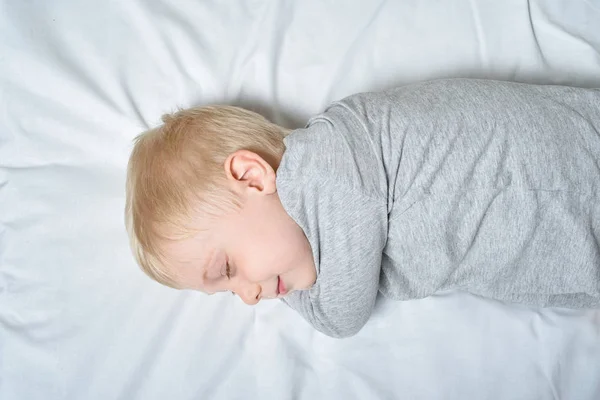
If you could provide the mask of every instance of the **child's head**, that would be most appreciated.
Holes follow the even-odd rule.
[[[162,117],[163,125],[144,133],[137,138],[129,162],[127,180],[126,224],[134,254],[144,272],[158,282],[178,289],[195,289],[210,293],[221,291],[235,291],[246,303],[253,304],[264,298],[282,296],[291,290],[306,289],[314,283],[316,275],[310,246],[300,227],[287,215],[280,202],[276,188],[276,171],[285,149],[283,139],[287,131],[253,112],[232,106],[213,106],[187,109]]]

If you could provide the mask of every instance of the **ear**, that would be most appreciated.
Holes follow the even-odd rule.
[[[256,153],[246,150],[239,150],[229,155],[225,162],[224,167],[228,183],[233,184],[234,190],[241,191],[249,191],[262,194],[273,194],[276,190],[276,176],[275,172],[269,163]]]

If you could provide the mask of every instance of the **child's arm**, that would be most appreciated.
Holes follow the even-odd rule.
[[[340,338],[354,335],[363,327],[370,317],[378,291],[383,249],[385,245],[387,233],[387,213],[385,205],[376,200],[343,190],[329,189],[327,198],[320,190],[318,205],[314,221],[320,221],[319,226],[308,227],[309,232],[319,231],[316,235],[309,235],[318,238],[312,246],[318,273],[317,283],[310,290],[293,293],[283,300],[292,308],[298,312],[315,328],[326,335]]]
[[[380,157],[374,149],[378,148],[359,120],[344,107],[331,106],[326,113],[311,120],[307,128],[295,131],[285,141],[287,149],[277,172],[278,177],[277,184],[279,196],[285,209],[304,231],[311,245],[317,274],[316,284],[308,291],[292,293],[285,301],[318,330],[332,337],[346,337],[357,333],[369,319],[378,293],[383,249],[387,241],[388,207],[387,181]]]

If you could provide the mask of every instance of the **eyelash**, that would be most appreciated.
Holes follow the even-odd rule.
[[[227,279],[231,279],[231,269],[229,264],[227,261],[226,266],[226,275]],[[235,296],[236,295],[235,292],[231,291],[231,294]]]

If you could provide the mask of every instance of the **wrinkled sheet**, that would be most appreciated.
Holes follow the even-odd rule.
[[[332,101],[357,91],[374,90],[432,78],[469,77],[600,87],[600,1],[542,1],[296,1],[239,0],[219,1],[66,1],[0,1],[0,13],[0,399],[381,399],[600,399],[600,311],[542,310],[503,304],[461,293],[443,293],[424,300],[405,302],[378,301],[373,318],[357,336],[342,341],[319,335],[281,302],[265,302],[251,308],[232,296],[173,291],[150,281],[137,268],[129,251],[123,221],[125,167],[134,135],[158,123],[160,114],[193,104],[228,103],[247,106],[288,127],[298,127]]]

